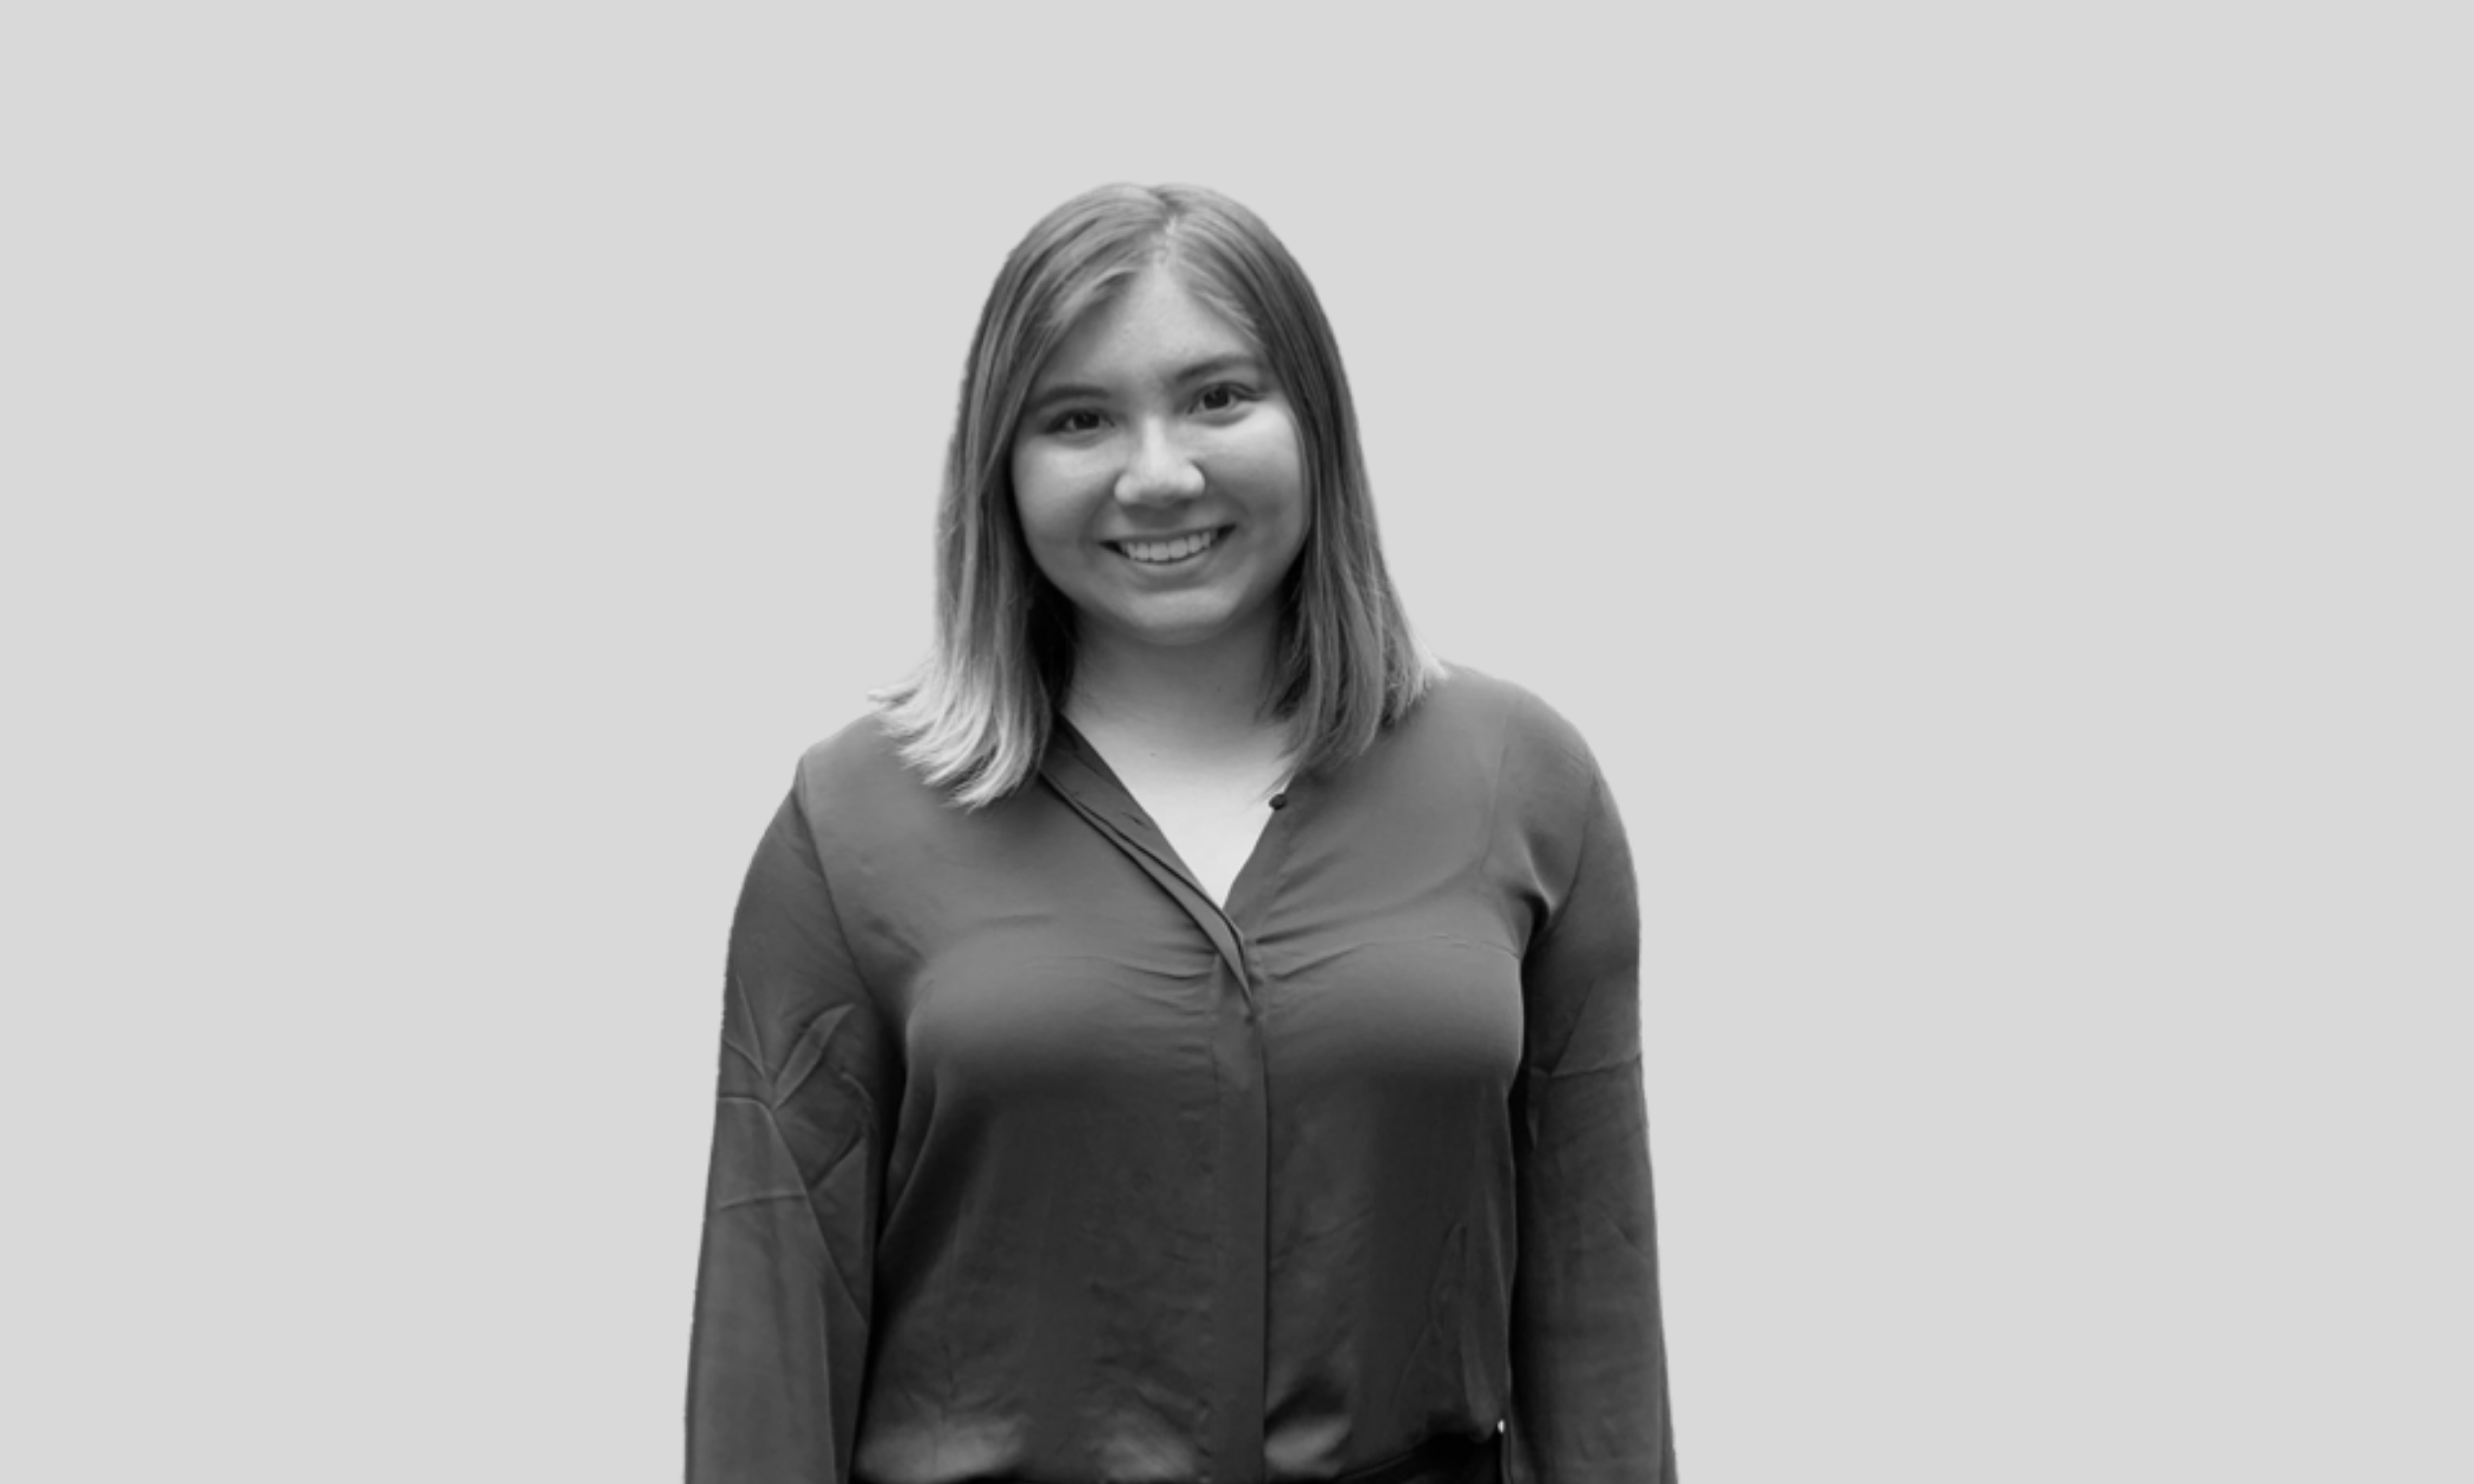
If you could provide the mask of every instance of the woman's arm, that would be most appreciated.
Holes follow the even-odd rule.
[[[687,1417],[688,1484],[848,1480],[867,1345],[884,1135],[892,1128],[896,1078],[889,1040],[845,943],[806,810],[796,789],[777,814],[756,852],[735,913],[728,954],[715,1125],[694,1314]]]
[[[1584,757],[1589,787],[1574,875],[1524,959],[1525,1052],[1515,1106],[1519,1250],[1512,1318],[1513,1394],[1505,1468],[1509,1484],[1670,1484],[1676,1477],[1664,1346],[1641,1046],[1637,886],[1622,824],[1596,767]]]

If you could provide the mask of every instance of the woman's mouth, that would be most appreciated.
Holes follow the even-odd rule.
[[[1139,564],[1150,566],[1172,566],[1197,557],[1214,546],[1228,527],[1217,527],[1163,539],[1109,541],[1105,543],[1120,554]]]

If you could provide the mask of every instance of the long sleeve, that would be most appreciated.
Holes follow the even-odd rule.
[[[1505,1468],[1508,1484],[1670,1484],[1676,1477],[1661,1312],[1641,1042],[1637,885],[1623,828],[1601,777],[1586,760],[1589,798],[1570,883],[1524,960],[1525,1047],[1515,1104],[1518,1255],[1511,1322],[1512,1394]]]
[[[807,811],[795,789],[762,837],[737,905],[728,953],[714,1132],[695,1302],[687,1413],[688,1484],[839,1484],[849,1478],[868,1340],[883,1150],[899,1093],[892,1045],[845,942]]]

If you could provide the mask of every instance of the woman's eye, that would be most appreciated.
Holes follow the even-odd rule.
[[[1252,395],[1247,388],[1232,383],[1221,383],[1206,387],[1197,397],[1197,406],[1204,412],[1227,412],[1249,400]]]
[[[1094,430],[1099,424],[1100,419],[1095,412],[1084,408],[1061,413],[1051,419],[1048,430],[1053,433],[1077,433]]]

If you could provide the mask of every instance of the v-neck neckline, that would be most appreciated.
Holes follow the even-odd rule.
[[[1138,833],[1143,847],[1174,873],[1234,931],[1236,927],[1235,911],[1252,879],[1269,869],[1265,859],[1290,805],[1301,775],[1293,772],[1272,791],[1268,810],[1230,881],[1225,899],[1215,899],[1158,822],[1094,742],[1059,710],[1051,714],[1054,728],[1084,765],[1117,796],[1119,826]]]

